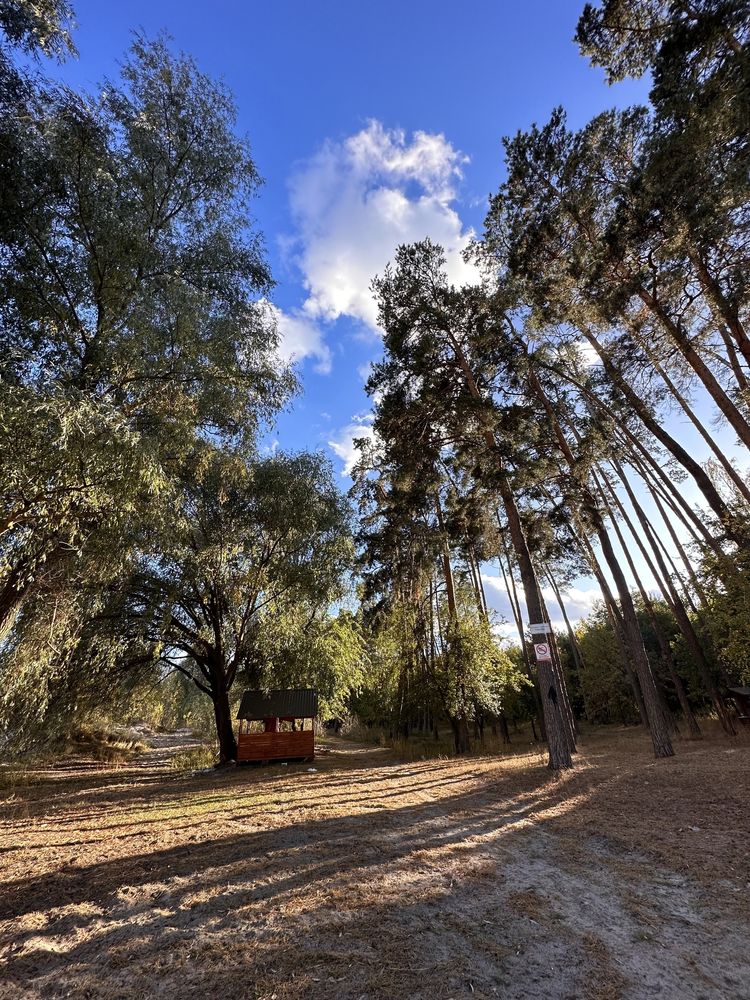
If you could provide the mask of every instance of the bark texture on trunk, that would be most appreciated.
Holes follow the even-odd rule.
[[[597,484],[604,503],[609,512],[610,520],[616,532],[621,548],[625,555],[632,575],[636,582],[647,614],[659,646],[661,659],[666,668],[678,699],[683,717],[686,721],[691,738],[702,738],[700,728],[688,701],[684,685],[676,669],[669,641],[659,623],[654,605],[637,570],[630,548],[617,521],[615,511],[611,508],[610,500],[594,472],[594,480]],[[618,497],[604,474],[603,479],[614,502],[622,509]]]
[[[57,542],[47,550],[45,562],[36,562],[27,556],[23,556],[11,567],[0,581],[0,641],[12,630],[26,596],[45,579],[49,582],[58,568],[71,557],[73,550]]]
[[[624,575],[602,516],[588,482],[588,477],[584,478],[580,475],[575,457],[553,407],[531,365],[528,371],[529,385],[545,409],[553,432],[574,479],[578,481],[582,506],[598,538],[604,558],[614,581],[618,594],[623,633],[640,689],[651,735],[654,752],[657,757],[671,756],[674,752],[671,743],[669,729],[661,705],[659,694],[647,656],[631,595]]]
[[[217,735],[219,746],[219,753],[220,763],[228,763],[237,759],[237,745],[231,715],[228,692],[223,688],[212,691],[212,696]]]
[[[613,630],[620,655],[620,661],[621,669],[630,686],[640,719],[645,728],[649,730],[649,723],[638,680],[634,672],[628,650],[621,613],[606,577],[593,549],[585,535],[575,533],[571,526],[571,531],[585,555],[601,589],[607,611]]]
[[[551,663],[539,663],[537,667],[544,722],[549,751],[549,767],[553,770],[572,768],[571,743],[575,746],[574,740],[564,706],[560,682]],[[519,568],[528,615],[535,623],[544,621],[542,600],[539,585],[511,487],[505,475],[501,474],[499,478],[500,490],[508,519],[509,531]]]
[[[682,327],[670,317],[663,306],[648,290],[641,288],[637,293],[646,306],[653,312],[670,335],[690,366],[698,377],[716,405],[745,446],[750,448],[750,426],[740,410],[725,391],[698,351],[696,350],[690,337]]]
[[[659,695],[644,645],[631,595],[626,580],[613,549],[608,533],[602,524],[597,532],[604,556],[617,588],[625,636],[629,650],[633,658],[633,667],[639,682],[649,725],[655,757],[668,757],[674,754],[667,722],[662,711]]]

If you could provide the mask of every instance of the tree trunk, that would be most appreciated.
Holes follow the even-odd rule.
[[[633,662],[633,667],[638,680],[646,711],[655,757],[665,757],[673,755],[669,732],[661,707],[659,695],[647,656],[629,588],[602,517],[588,483],[579,478],[578,465],[551,403],[531,366],[528,373],[530,387],[544,407],[559,446],[569,466],[572,476],[579,481],[582,507],[589,519],[598,537],[602,552],[615,584],[618,594],[624,634]]]
[[[555,675],[552,664],[540,661],[537,665],[539,688],[549,752],[549,767],[553,770],[572,768],[571,748],[575,746],[574,738],[564,709],[559,680]],[[499,477],[499,486],[506,512],[510,533],[520,572],[528,615],[533,621],[540,623],[544,621],[540,590],[513,494],[506,476],[502,471]]]
[[[678,698],[683,716],[688,726],[691,738],[701,738],[701,731],[688,701],[683,682],[676,669],[669,641],[659,623],[654,606],[639,575],[632,555],[602,486],[594,473],[594,480],[598,485],[602,498],[610,513],[610,518],[632,574],[635,580],[660,648],[660,654]],[[606,483],[611,493],[615,494],[608,480],[604,477]]]
[[[529,645],[526,641],[526,635],[523,625],[523,616],[513,573],[513,567],[505,538],[505,531],[500,521],[500,515],[497,514],[497,524],[500,534],[500,540],[505,556],[505,561],[502,553],[498,553],[498,561],[505,585],[518,634],[524,666],[524,672],[531,682],[536,713],[536,719],[543,742],[547,741],[547,733],[544,727],[544,709],[538,685],[531,670],[531,661],[529,657]],[[505,568],[506,561],[508,565],[507,574]],[[536,740],[536,730],[533,738]]]
[[[710,507],[718,517],[727,535],[740,546],[745,541],[735,530],[731,513],[703,468],[662,426],[655,418],[612,361],[608,353],[590,330],[584,329],[583,333],[600,358],[606,373],[634,410],[646,427],[654,436],[692,476]]]
[[[545,566],[545,574],[555,595],[556,601],[561,612],[571,646],[571,650],[577,671],[581,672],[584,668],[583,660],[578,641],[566,610],[561,591],[554,578],[548,566]]]
[[[212,696],[217,736],[219,745],[219,757],[221,765],[237,759],[237,747],[231,715],[228,691],[222,686],[212,692]]]
[[[636,469],[651,493],[658,493],[668,505],[692,539],[704,544],[720,558],[723,552],[721,540],[717,538],[705,518],[701,519],[687,501],[680,490],[662,468],[662,464],[645,445],[627,431],[623,443],[627,463]]]
[[[615,468],[624,486],[631,504],[647,538],[652,546],[652,550],[668,592],[665,596],[669,603],[678,625],[694,660],[699,669],[708,693],[712,700],[723,728],[728,735],[736,735],[731,718],[713,677],[710,665],[684,606],[672,582],[660,551],[651,533],[651,527],[640,504],[635,496],[632,487],[619,464],[615,462]]]
[[[645,344],[644,349],[654,368],[710,449],[743,499],[750,505],[750,489],[727,456],[724,449],[719,445],[703,424],[688,401],[682,394],[664,369]]]
[[[576,533],[573,527],[569,526],[570,532],[587,558],[592,571],[600,586],[620,655],[621,670],[629,684],[643,727],[648,730],[650,725],[637,676],[634,671],[628,649],[628,644],[621,613],[603,570],[590,543],[583,533]]]
[[[668,757],[674,754],[669,734],[669,730],[662,711],[658,691],[646,653],[632,598],[623,573],[615,554],[607,531],[601,522],[597,532],[605,559],[615,581],[618,593],[625,635],[630,649],[634,656],[634,669],[638,679],[647,714],[655,757]]]
[[[520,572],[528,614],[534,622],[543,623],[541,593],[513,492],[497,447],[494,432],[487,430],[483,435],[490,454],[496,458],[498,477],[498,486],[505,510],[512,544]],[[549,767],[553,770],[572,768],[571,750],[575,748],[575,738],[564,712],[559,680],[554,676],[551,664],[538,663],[539,686],[542,700],[549,751]],[[477,400],[483,400],[471,369],[461,347],[450,329],[446,332],[463,375],[470,395]]]
[[[435,501],[436,513],[441,536],[443,573],[450,621],[454,631],[458,623],[457,607],[454,581],[447,535],[445,528],[439,496],[435,494]],[[456,665],[456,679],[460,691],[461,707],[455,721],[452,722],[456,752],[460,754],[469,752],[470,748],[469,726],[465,708],[464,675],[461,650],[459,647]]]
[[[22,556],[8,571],[0,583],[0,642],[10,633],[26,596],[37,586],[41,577],[49,579],[53,572],[67,559],[71,557],[73,550],[65,547],[59,541],[52,542],[52,546],[48,551],[44,562],[38,561],[34,569],[34,561],[27,556]]]
[[[691,250],[689,255],[698,275],[702,287],[707,298],[726,324],[746,364],[750,366],[750,340],[742,324],[736,307],[726,298],[717,279],[711,274],[705,261],[696,250]],[[744,387],[740,381],[740,389]]]
[[[710,396],[744,445],[750,449],[750,426],[742,413],[729,397],[694,346],[686,331],[668,315],[662,304],[646,289],[641,288],[636,292],[642,301],[656,316],[670,335],[690,366],[703,384]]]
[[[25,595],[31,584],[31,580],[24,577],[24,566],[22,561],[10,570],[0,587],[0,641],[6,637],[13,627]]]
[[[551,625],[551,619],[544,598],[540,592],[540,597],[543,613],[543,620],[549,627],[547,638],[553,653],[552,661],[554,674],[557,677],[564,711],[572,735],[571,748],[571,753],[577,753],[576,743],[579,733],[577,724],[568,695],[567,687],[558,645],[556,637]]]
[[[733,342],[728,329],[723,325],[717,322],[717,328],[725,347],[728,365],[732,372],[739,388],[746,400],[750,394],[750,383],[746,374],[742,367]]]
[[[510,745],[511,741],[507,719],[504,713],[500,713],[499,719],[501,728],[503,745]]]
[[[470,752],[471,747],[468,721],[465,713],[455,717],[450,716],[450,722],[454,737],[454,744],[456,753],[460,755]]]
[[[544,723],[543,707],[538,686],[534,679],[531,667],[528,644],[526,639],[521,608],[513,573],[513,569],[505,538],[504,531],[498,514],[498,525],[500,533],[500,538],[508,567],[507,574],[502,554],[498,553],[498,561],[509,598],[518,634],[525,672],[532,685],[537,722],[540,728],[542,742],[546,740],[546,733]]]

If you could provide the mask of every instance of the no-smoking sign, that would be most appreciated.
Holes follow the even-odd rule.
[[[552,657],[551,656],[550,645],[547,643],[534,643],[535,657],[537,662],[544,662],[551,661]]]

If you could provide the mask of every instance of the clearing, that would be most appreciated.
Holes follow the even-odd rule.
[[[750,998],[748,821],[750,748],[746,737],[679,743],[676,758],[654,762],[644,732],[608,730],[585,737],[574,773],[553,781],[536,750],[511,756],[403,762],[387,750],[328,739],[315,763],[243,769],[184,777],[169,765],[186,734],[158,738],[138,761],[120,767],[73,760],[44,771],[26,772],[1,791],[0,997],[6,998],[134,998],[171,997],[364,999],[461,997],[707,1000]]]

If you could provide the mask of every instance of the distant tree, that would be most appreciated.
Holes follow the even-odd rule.
[[[578,673],[578,683],[586,708],[587,719],[594,724],[608,723],[635,724],[638,720],[638,715],[622,664],[614,630],[605,606],[601,604],[575,631],[586,667]]]

